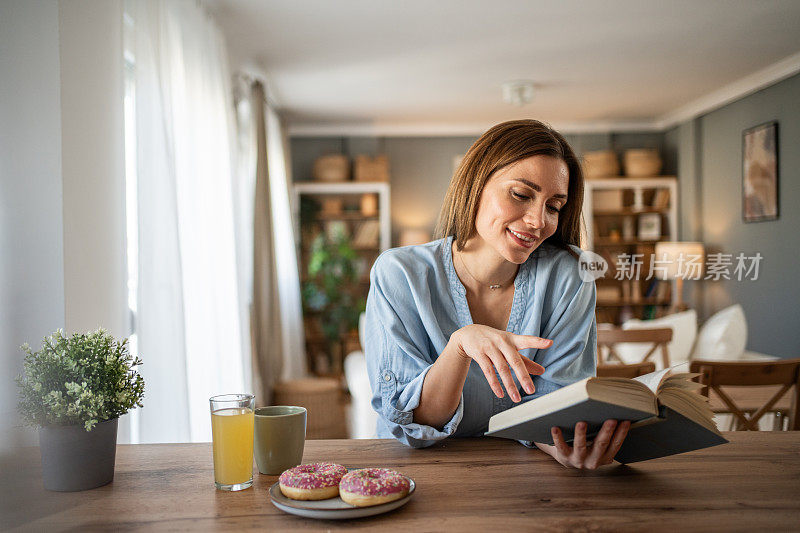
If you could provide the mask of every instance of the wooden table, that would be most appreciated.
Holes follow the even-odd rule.
[[[303,462],[330,460],[352,467],[384,466],[398,470],[416,480],[417,491],[407,505],[385,515],[347,521],[322,521],[285,514],[272,505],[266,491],[278,478],[256,474],[254,488],[236,494],[214,490],[210,444],[119,445],[115,479],[111,485],[80,493],[53,493],[42,490],[36,448],[29,448],[13,472],[3,473],[0,529],[15,528],[26,531],[154,529],[158,530],[333,529],[346,528],[408,531],[615,530],[798,530],[800,526],[800,432],[725,433],[731,444],[627,466],[606,466],[595,472],[566,469],[541,452],[504,439],[448,439],[428,449],[412,449],[390,440],[308,440]]]

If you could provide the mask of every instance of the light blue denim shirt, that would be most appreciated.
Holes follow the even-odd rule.
[[[452,333],[473,323],[466,296],[466,291],[454,269],[450,236],[430,243],[387,250],[378,257],[370,273],[371,283],[366,307],[364,349],[372,393],[372,407],[378,413],[377,434],[378,438],[395,438],[409,446],[424,447],[450,436],[482,436],[487,429],[489,417],[516,405],[506,393],[502,399],[495,396],[478,364],[471,362],[459,404],[453,416],[441,429],[413,422],[413,410],[418,407],[425,375],[444,349]],[[544,374],[533,377],[535,393],[528,396],[514,375],[514,381],[524,402],[596,374],[595,284],[580,279],[577,260],[565,250],[545,243],[538,247],[520,267],[514,282],[514,295],[507,331],[517,334],[537,336],[554,340],[549,349],[525,349],[520,352],[544,367]]]

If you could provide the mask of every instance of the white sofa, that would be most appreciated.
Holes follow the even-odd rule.
[[[773,360],[777,357],[746,350],[747,334],[747,323],[743,309],[738,303],[721,310],[713,315],[698,330],[697,315],[694,309],[651,320],[630,319],[622,325],[622,329],[643,329],[667,327],[673,329],[673,339],[668,346],[671,366],[678,365],[675,371],[688,371],[690,361],[695,359],[714,360]],[[620,343],[615,346],[615,350],[626,363],[639,362],[651,347],[645,344]],[[654,361],[659,369],[663,365],[657,357]],[[598,327],[608,327],[608,325],[598,325]]]

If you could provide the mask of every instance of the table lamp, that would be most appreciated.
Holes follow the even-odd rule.
[[[702,279],[704,271],[705,252],[703,243],[697,242],[675,242],[664,241],[655,243],[655,260],[666,266],[655,269],[656,276],[660,279],[669,280],[675,280],[675,288],[672,305],[675,310],[684,310],[684,304],[682,299],[683,279]]]

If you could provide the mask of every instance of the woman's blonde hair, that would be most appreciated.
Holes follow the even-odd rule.
[[[568,199],[560,211],[558,226],[555,233],[545,241],[576,255],[567,245],[580,246],[580,226],[584,189],[584,180],[580,164],[572,149],[562,135],[540,121],[527,119],[504,122],[489,129],[471,146],[451,179],[439,217],[436,229],[436,240],[453,235],[458,250],[463,250],[467,240],[476,232],[475,224],[480,196],[487,182],[494,172],[510,164],[535,155],[545,155],[563,160],[567,165],[569,174]]]

